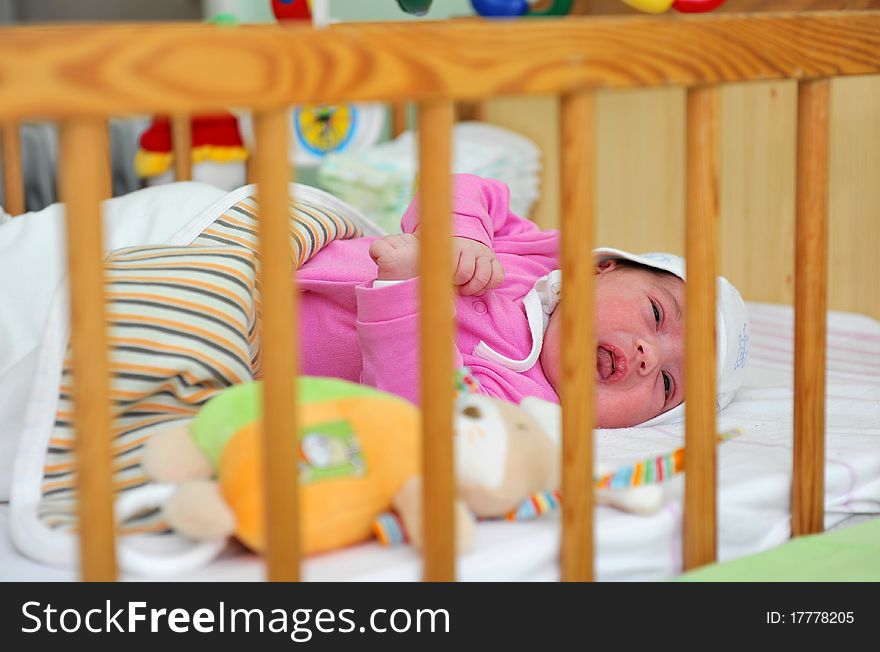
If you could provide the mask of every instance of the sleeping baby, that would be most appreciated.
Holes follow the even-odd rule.
[[[543,230],[509,211],[509,191],[503,183],[470,175],[453,176],[453,239],[456,328],[453,365],[469,367],[484,393],[518,403],[528,395],[559,403],[561,363],[560,273],[558,269],[559,232]],[[419,403],[418,201],[416,197],[402,217],[402,234],[331,242],[297,271],[301,296],[302,373],[336,377],[367,384]],[[596,427],[614,428],[679,421],[682,417],[684,394],[684,334],[685,282],[684,259],[670,254],[635,254],[608,248],[594,250],[596,303]],[[741,296],[727,280],[719,276],[717,287],[718,410],[727,405],[742,382],[748,351],[748,317]]]

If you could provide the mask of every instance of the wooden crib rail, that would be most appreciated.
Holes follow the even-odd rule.
[[[341,25],[318,31],[299,27],[266,26],[220,29],[206,25],[123,25],[69,28],[0,28],[0,118],[104,116],[108,113],[190,113],[217,111],[232,106],[265,109],[284,105],[365,100],[406,101],[436,98],[471,99],[503,95],[562,92],[590,87],[639,87],[700,84],[767,79],[805,79],[880,72],[880,15],[876,12],[823,12],[802,14],[716,15],[689,17],[572,18],[565,20],[495,22],[478,20],[412,24],[408,23]]]
[[[178,176],[187,176],[188,115],[236,106],[255,109],[256,169],[262,212],[261,226],[266,447],[269,579],[290,580],[299,578],[295,442],[296,412],[290,405],[297,370],[296,299],[292,290],[287,218],[287,105],[305,103],[368,100],[418,103],[422,210],[422,378],[426,524],[425,578],[454,579],[451,351],[453,332],[449,255],[450,141],[454,102],[504,94],[551,93],[562,95],[562,266],[569,294],[583,299],[563,302],[563,491],[562,578],[570,581],[593,578],[591,474],[593,407],[592,270],[589,254],[593,241],[595,202],[595,88],[679,84],[687,87],[687,255],[689,263],[686,328],[687,446],[684,551],[686,568],[715,559],[715,374],[714,317],[718,216],[718,83],[787,77],[800,80],[798,142],[795,451],[792,505],[794,534],[821,529],[822,511],[825,281],[826,277],[828,76],[880,73],[880,13],[828,14],[601,19],[499,23],[471,22],[342,26],[320,31],[275,26],[218,30],[209,26],[130,26],[0,29],[0,122],[5,134],[23,117],[61,120],[61,195],[68,204],[70,266],[78,464],[81,468],[82,578],[109,579],[115,577],[110,460],[99,202],[106,194],[106,116],[134,111],[174,115]]]
[[[561,219],[561,264],[566,296],[574,299],[561,302],[563,347],[561,404],[563,411],[562,434],[562,463],[563,525],[560,555],[562,580],[589,581],[594,577],[592,473],[585,471],[593,468],[594,385],[595,353],[593,314],[593,257],[584,254],[594,249],[595,215],[596,147],[595,92],[581,91],[563,96],[560,121],[562,214]]]
[[[795,397],[793,459],[794,470],[791,499],[792,532],[795,536],[820,532],[824,529],[825,409],[825,377],[828,256],[828,157],[830,80],[825,79],[799,83],[798,92],[797,163],[796,219],[795,230],[795,296],[794,393]]]
[[[70,279],[71,345],[74,376],[72,396],[75,409],[76,448],[78,470],[80,554],[80,571],[83,579],[91,581],[108,581],[116,578],[112,492],[112,467],[109,393],[103,264],[103,242],[100,203],[106,196],[103,191],[107,183],[107,155],[106,123],[102,120],[85,119],[63,122],[60,132],[60,197],[66,204],[68,270]]]
[[[178,114],[172,117],[171,122],[175,177],[175,181],[183,181],[192,179],[192,129],[191,116],[187,114]]]
[[[454,328],[452,284],[451,227],[449,218],[451,207],[451,150],[453,107],[452,102],[439,100],[420,103],[419,109],[419,145],[420,237],[422,244],[420,255],[420,338],[423,494],[425,543],[423,577],[429,581],[447,581],[455,578],[455,531],[453,498],[456,494],[453,459],[453,385],[449,381],[452,371]]]
[[[0,139],[2,139],[2,153],[4,192],[3,208],[10,215],[18,215],[24,212],[25,206],[24,187],[22,169],[19,129],[18,123],[13,120],[8,120],[0,124]]]
[[[690,88],[687,93],[687,112],[686,249],[687,271],[685,324],[686,352],[684,366],[686,409],[685,507],[684,511],[683,562],[685,570],[716,561],[716,363],[715,336],[716,274],[718,255],[719,189],[718,162],[719,88],[715,86]]]
[[[261,216],[259,227],[261,264],[259,281],[262,295],[261,333],[263,340],[263,421],[265,485],[266,495],[271,497],[267,505],[267,577],[274,581],[294,581],[300,578],[300,549],[299,532],[297,411],[296,407],[299,339],[295,335],[298,326],[296,293],[292,287],[293,271],[288,212],[288,181],[291,177],[287,153],[289,115],[286,109],[258,112],[255,117],[256,163]]]

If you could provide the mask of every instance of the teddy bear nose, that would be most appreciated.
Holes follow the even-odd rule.
[[[463,415],[474,419],[481,419],[481,413],[478,407],[474,406],[469,406],[464,408],[462,412]]]

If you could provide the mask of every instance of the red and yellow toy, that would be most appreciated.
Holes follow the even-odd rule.
[[[272,9],[276,19],[280,21],[301,20],[311,21],[312,19],[310,0],[272,0]]]
[[[193,179],[210,183],[230,190],[246,183],[245,164],[248,158],[248,151],[245,147],[236,117],[228,112],[223,114],[194,116],[191,121]],[[135,170],[138,176],[147,180],[148,185],[173,181],[174,153],[172,143],[172,130],[169,119],[158,115],[141,135],[134,163]]]

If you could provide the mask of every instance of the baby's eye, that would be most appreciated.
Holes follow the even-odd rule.
[[[656,303],[652,300],[651,303],[653,312],[655,319],[656,324],[659,326],[660,322],[660,316],[661,318],[660,312]]]
[[[668,400],[670,396],[671,382],[669,376],[664,371],[662,375],[663,377],[664,387],[665,399]]]

